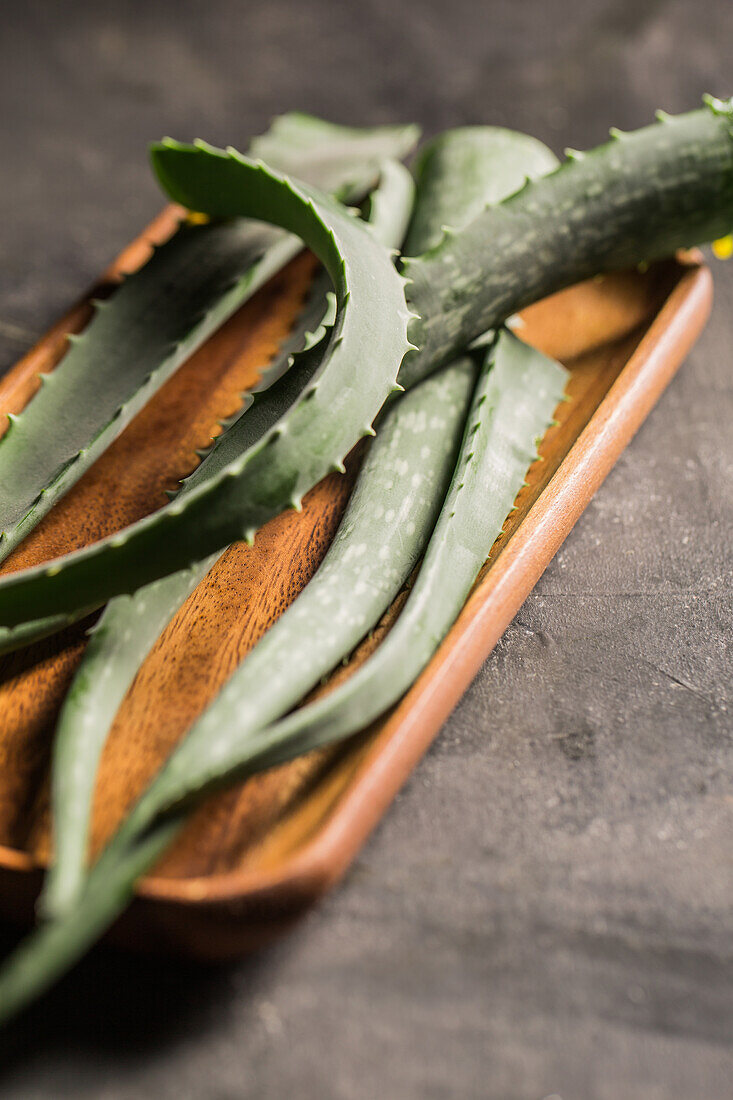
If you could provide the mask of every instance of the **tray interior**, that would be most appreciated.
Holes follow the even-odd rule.
[[[95,800],[92,846],[100,847],[138,792],[248,650],[302,588],[318,566],[343,511],[362,454],[358,447],[349,459],[346,475],[331,475],[306,497],[302,513],[279,516],[260,532],[252,549],[240,544],[231,547],[173,620],[147,659],[120,710],[103,757]],[[5,572],[36,564],[110,533],[161,506],[165,492],[196,465],[195,449],[206,445],[220,418],[231,414],[292,323],[315,270],[313,258],[303,254],[234,316],[163,388],[106,453],[1,568]],[[548,430],[536,463],[486,567],[499,555],[616,378],[684,269],[670,261],[645,271],[609,276],[575,287],[524,311],[518,334],[562,360],[571,370],[570,401],[560,405],[558,426]],[[374,728],[342,748],[311,754],[211,799],[196,814],[155,874],[175,879],[278,867],[314,834],[338,802],[378,729]],[[84,649],[84,634],[92,618],[32,647],[0,659],[0,845],[27,851],[40,863],[49,855],[48,765],[55,715]],[[399,611],[400,598],[375,633],[331,679],[345,676],[379,641]],[[19,399],[10,375],[0,411],[16,410]]]

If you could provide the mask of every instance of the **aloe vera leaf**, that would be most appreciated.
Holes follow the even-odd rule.
[[[0,443],[0,556],[6,556],[92,464],[167,378],[238,306],[300,250],[300,242],[276,230],[242,220],[232,225],[181,226],[169,241],[155,251],[146,266],[124,280],[110,300],[96,303],[96,312],[81,336],[68,337],[72,344],[57,370],[42,377],[42,387],[19,416],[12,419]]]
[[[457,426],[452,417],[450,389],[464,388],[471,361],[464,358],[439,375],[435,385],[418,385],[416,398],[397,398],[397,409],[380,418],[377,439],[361,471],[349,506],[323,564],[302,594],[250,652],[190,736],[196,736],[203,754],[219,723],[229,724],[234,713],[240,736],[247,736],[284,713],[349,652],[390,605],[425,547],[445,492],[436,491],[435,476],[455,445]],[[557,162],[553,154],[536,140],[495,127],[451,130],[435,139],[422,154],[431,171],[419,170],[417,203],[410,227],[414,240],[427,240],[444,225],[446,214],[440,178],[452,199],[450,216],[453,226],[464,224],[476,207],[510,194],[523,179],[552,169]],[[414,471],[418,441],[422,468]],[[426,513],[430,500],[419,495],[429,489],[433,507]],[[424,479],[417,492],[409,480]],[[447,485],[448,473],[441,469],[442,485]],[[464,416],[468,393],[462,395]],[[483,176],[483,196],[477,191]],[[415,427],[424,434],[414,438]],[[154,789],[146,797],[155,801]]]
[[[58,721],[52,765],[52,797],[55,855],[39,905],[45,916],[58,915],[69,906],[83,881],[89,816],[98,761],[114,716],[140,665],[171,618],[218,559],[217,553],[198,564],[141,588],[132,597],[120,596],[110,602],[97,625],[65,700]],[[250,452],[295,401],[321,360],[328,330],[334,322],[333,295],[316,279],[321,299],[312,297],[290,339],[284,344],[268,373],[266,389],[259,389],[242,414],[232,419],[224,433],[215,439],[212,448],[181,489],[181,497],[206,480],[220,468]],[[403,165],[385,163],[370,211],[369,229],[385,246],[394,247],[403,238],[414,201],[413,179]],[[304,331],[304,326],[316,322],[314,331]],[[291,365],[287,374],[283,371],[284,360]]]
[[[79,937],[75,918],[76,906],[80,906],[80,920],[87,930],[87,943],[103,930],[103,923],[94,920],[86,910],[88,906],[95,908],[94,887],[90,894],[85,892],[73,899],[68,915],[57,918],[55,938],[50,941],[44,928],[38,934],[38,954],[34,954],[32,937],[28,948],[24,950],[19,964],[10,964],[10,982],[12,992],[13,974],[20,970],[25,974],[24,987],[27,1000],[38,991],[83,952],[86,942]],[[135,813],[128,820],[92,872],[95,881],[104,881],[107,866],[111,866],[114,873],[120,874],[115,862],[127,843],[135,840],[135,831],[141,821],[144,828],[157,805],[157,793],[153,784]],[[487,197],[500,191],[503,168],[501,163],[490,157],[485,165]],[[154,844],[155,836],[163,831],[163,843],[159,849],[151,848],[153,862],[172,834],[168,832],[171,823],[166,821],[154,825],[146,843]],[[342,523],[341,532],[345,535],[339,553],[344,554],[343,545],[356,547],[360,540],[347,536],[348,515]],[[454,209],[451,216],[454,224],[459,224],[463,213],[460,194],[456,194]],[[367,492],[373,480],[368,465],[363,470],[358,484]],[[418,201],[434,206],[434,219],[442,219],[442,214],[434,200],[418,194]],[[127,866],[132,868],[134,874],[141,873],[144,868],[141,863],[129,863],[130,855],[122,855],[122,859],[128,861]],[[451,134],[442,136],[441,143],[444,149],[451,144]],[[422,217],[422,223],[428,233],[431,229],[430,217]],[[504,179],[504,185],[509,191],[514,178],[510,175]],[[105,909],[105,917],[107,924],[114,914]],[[467,190],[466,201],[473,201],[473,195]],[[448,174],[450,162],[446,162],[443,170]],[[310,592],[309,598],[313,603],[314,593]],[[516,135],[521,144],[522,135]]]
[[[573,154],[553,173],[529,183],[506,201],[489,207],[458,232],[448,231],[441,242],[423,256],[405,261],[403,270],[410,280],[408,302],[419,318],[411,322],[410,337],[420,348],[420,355],[408,356],[398,378],[406,387],[454,354],[456,346],[465,346],[475,337],[536,300],[596,274],[625,268],[673,254],[678,249],[726,236],[733,224],[733,100],[722,102],[706,97],[704,108],[677,117],[661,115],[655,124],[631,133],[611,132],[611,141],[586,154]]]
[[[3,589],[7,613],[0,616],[0,625],[11,626],[28,619],[67,612],[130,591],[204,557],[238,538],[252,538],[258,527],[288,506],[298,507],[301,496],[332,468],[337,468],[358,439],[371,431],[371,423],[388,395],[396,388],[396,371],[410,344],[406,337],[408,315],[401,276],[395,271],[390,255],[364,224],[327,198],[233,152],[228,154],[170,143],[160,147],[160,153],[191,162],[195,177],[213,166],[214,183],[223,168],[225,185],[236,192],[238,207],[249,216],[273,219],[302,238],[322,260],[334,283],[339,309],[328,352],[305,392],[251,452],[190,493],[124,531],[66,557],[24,573],[19,602],[12,599],[18,583],[8,578]]]
[[[358,731],[395,702],[416,678],[455,619],[510,508],[536,450],[527,448],[527,440],[541,436],[561,395],[566,375],[562,368],[503,331],[487,356],[473,396],[471,411],[453,478],[417,579],[399,619],[377,651],[355,674],[335,691],[265,729],[242,737],[235,710],[206,743],[191,735],[177,749],[91,871],[73,906],[58,919],[39,929],[26,940],[0,970],[0,1023],[8,1019],[43,991],[84,953],[127,904],[135,879],[156,862],[182,824],[184,807],[214,786],[259,771]],[[221,694],[212,705],[223,719],[228,706]]]
[[[433,527],[442,492],[434,492],[436,477],[445,485],[451,472],[445,460],[452,458],[475,373],[471,360],[462,360],[419,387],[380,417],[378,436],[362,468],[354,493],[331,547],[315,577],[301,595],[248,656],[225,688],[229,710],[235,707],[240,737],[282,714],[353,646],[389,605],[416,562]],[[89,760],[76,730],[86,728],[96,712],[96,727],[109,725],[113,712],[99,714],[99,680],[93,663],[85,661],[80,668],[81,692],[73,685],[61,718],[57,746],[66,735],[63,756],[57,751],[55,765],[57,855],[44,897],[44,912],[58,919],[77,902],[82,883],[86,827],[85,813],[77,808],[91,797],[89,790],[78,791],[77,759]],[[483,156],[484,200],[501,197],[517,184],[517,157],[506,157],[513,136],[524,154],[525,174],[553,167],[553,155],[522,135],[485,128],[479,148],[471,133],[471,152]],[[458,153],[466,140],[466,130],[441,135],[437,142],[443,155],[440,170],[449,186],[455,172],[465,173],[465,158],[445,156],[454,144]],[[420,223],[428,233],[445,219],[440,190],[432,187],[418,195],[423,208]],[[124,621],[109,633],[109,652],[116,674],[134,642]],[[467,207],[475,202],[476,164],[465,191],[453,188],[453,225],[465,220]],[[370,212],[379,227],[393,222],[388,210],[389,187],[383,187]],[[221,719],[218,701],[198,725],[198,736],[205,745],[211,723]],[[408,471],[419,459],[421,485],[413,485]],[[307,622],[309,646],[303,647],[298,627]],[[127,611],[136,603],[123,598],[111,602]],[[338,593],[350,593],[349,601],[337,600],[349,614],[334,606]],[[155,804],[155,783],[146,795],[145,805]],[[395,241],[402,229],[392,230]],[[101,686],[107,700],[109,687]]]
[[[409,333],[421,350],[406,357],[399,374],[401,384],[412,385],[475,338],[533,300],[595,273],[638,263],[726,233],[733,221],[733,149],[731,104],[708,100],[702,110],[660,122],[565,163],[556,173],[529,184],[509,200],[488,209],[422,257],[405,263],[413,319]],[[191,497],[183,515],[164,510],[115,537],[116,548],[107,540],[46,567],[17,574],[0,581],[0,625],[11,626],[33,617],[58,613],[132,589],[202,557],[237,537],[232,529],[243,522],[254,529],[269,512],[256,507],[261,467],[254,463],[236,482],[249,485],[236,516],[232,501],[224,505],[225,492],[208,488],[206,516],[201,515]],[[242,211],[244,161],[233,153],[229,157],[203,146],[188,148],[171,144],[157,147],[155,159],[161,182],[173,197],[215,216],[229,216]],[[334,419],[352,421],[362,400],[347,371],[341,377],[341,402],[333,407]],[[374,335],[391,319],[387,311],[372,308]],[[360,309],[374,303],[365,285]],[[264,204],[262,216],[276,217]],[[309,474],[297,481],[308,488]]]
[[[318,571],[301,594],[256,645],[227,682],[209,716],[196,726],[199,744],[205,747],[219,722],[236,712],[238,729],[244,736],[283,715],[354,647],[383,614],[417,562],[434,523],[451,475],[475,376],[475,364],[466,357],[430,378],[388,410],[364,463],[340,527]],[[96,764],[105,734],[142,658],[171,615],[156,593],[173,578],[142,589],[135,597],[112,600],[93,638],[64,704],[57,730],[52,773],[55,853],[41,907],[45,916],[58,916],[72,905],[83,883],[87,827]],[[141,612],[136,633],[135,611]],[[140,597],[150,591],[153,599]]]
[[[315,577],[300,596],[242,663],[224,690],[231,708],[236,705],[239,729],[248,733],[283,715],[360,640],[389,606],[423,551],[445,489],[473,377],[472,361],[463,359],[432,383],[419,386],[415,398],[404,398],[380,420],[379,436],[362,468],[351,501],[331,547]],[[117,706],[160,628],[160,596],[172,589],[170,615],[179,605],[174,578],[144,588],[130,601],[123,597],[111,602],[68,694],[58,725],[52,777],[56,854],[39,907],[46,916],[59,916],[73,904],[83,881],[88,818],[97,759]],[[435,140],[426,151],[432,171],[420,173],[420,225],[424,234],[444,224],[445,208],[437,178],[441,176],[452,199],[452,224],[464,223],[477,203],[478,178],[484,179],[483,204],[511,192],[524,177],[553,167],[557,160],[539,143],[520,134],[488,128],[451,131]],[[402,240],[414,198],[402,165],[386,166],[370,201],[371,227],[387,247]],[[420,470],[411,470],[421,485],[413,487],[407,475],[419,456]],[[205,720],[197,735],[205,741],[211,734]],[[465,188],[456,185],[456,176],[467,179]],[[308,646],[301,645],[307,623]],[[235,440],[233,454],[243,449]],[[220,720],[215,707],[210,720]],[[201,465],[205,477],[209,460]]]
[[[413,150],[420,138],[420,128],[412,124],[362,128],[341,126],[301,112],[290,112],[275,118],[266,133],[252,140],[249,149],[252,157],[263,161],[280,172],[331,193],[345,202],[357,202],[374,188],[386,161],[399,161]]]
[[[464,227],[489,205],[501,202],[524,185],[525,180],[543,176],[558,166],[558,160],[548,148],[535,138],[499,127],[473,126],[452,129],[438,135],[422,147],[413,166],[417,187],[418,198],[403,249],[406,256],[415,256],[427,252],[441,241],[447,228],[454,230]]]
[[[314,278],[305,303],[291,331],[282,343],[271,363],[263,369],[261,379],[253,392],[267,388],[280,379],[292,364],[294,355],[313,346],[322,340],[333,324],[335,317],[335,300],[330,288],[331,284],[326,272],[319,271]],[[94,606],[71,613],[47,617],[26,622],[11,628],[0,627],[0,655],[22,648],[61,630],[94,611]],[[220,424],[225,431],[249,408],[249,400],[245,399],[242,408]],[[201,577],[209,570],[202,567]],[[200,457],[205,458],[206,451]]]
[[[486,359],[476,387],[455,472],[417,578],[398,621],[373,656],[336,690],[267,728],[240,735],[236,706],[230,706],[224,689],[166,763],[156,779],[154,795],[144,795],[121,830],[135,829],[233,775],[246,775],[344,737],[363,728],[397,702],[421,672],[456,619],[525,478],[527,469],[537,456],[537,446],[561,398],[568,373],[556,363],[502,330]],[[205,728],[207,737],[198,737],[199,728]]]
[[[335,300],[330,288],[331,284],[326,272],[319,271],[315,276],[303,307],[291,331],[281,344],[273,360],[262,372],[262,377],[254,391],[265,389],[281,378],[292,363],[294,355],[320,342],[332,326],[335,316]],[[25,622],[12,628],[0,627],[0,655],[19,649],[56,633],[94,611],[98,607],[87,607],[72,613],[46,617]],[[224,430],[231,426],[243,413],[249,405],[249,400],[245,399],[242,407],[233,416],[222,422]],[[201,565],[201,577],[209,570]]]
[[[82,334],[69,336],[70,348],[54,372],[41,376],[42,386],[22,414],[11,418],[8,429],[0,441],[0,559],[8,555],[70,487],[74,484],[167,379],[214,330],[303,247],[297,236],[242,218],[226,225],[182,225],[169,241],[154,251],[147,265],[125,279],[109,300],[95,303],[95,313]],[[300,115],[275,121],[272,132],[251,143],[258,156],[268,156],[276,168],[279,159],[306,181],[361,197],[375,181],[383,158],[408,152],[415,140],[414,127],[397,127],[359,133]],[[291,150],[284,143],[289,135],[294,144]]]

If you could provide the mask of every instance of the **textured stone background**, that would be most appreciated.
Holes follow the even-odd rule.
[[[733,1030],[731,702],[732,385],[733,263],[715,268],[717,303],[711,323],[683,370],[617,466],[344,883],[283,942],[247,963],[217,970],[137,960],[100,949],[4,1039],[0,1058],[0,1094],[10,1100],[38,1098],[200,1100],[295,1096],[298,1100],[462,1097],[486,1100],[720,1100],[731,1095]],[[523,0],[329,3],[325,0],[49,3],[4,4],[0,13],[0,369],[11,363],[156,210],[161,202],[146,165],[145,143],[163,133],[242,145],[275,112],[296,106],[355,124],[414,118],[430,131],[465,122],[487,121],[529,130],[556,148],[597,143],[611,123],[626,129],[645,123],[657,105],[673,111],[695,105],[704,90],[729,94],[733,11],[729,0]]]

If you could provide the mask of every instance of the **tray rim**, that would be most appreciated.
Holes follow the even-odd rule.
[[[181,910],[276,905],[279,912],[318,898],[341,878],[449,716],[618,458],[688,354],[707,321],[712,303],[712,276],[698,249],[676,255],[680,276],[611,387],[488,573],[472,592],[459,617],[424,671],[381,727],[333,808],[305,842],[276,868],[236,870],[186,878],[146,875],[135,888],[138,900]],[[33,378],[54,360],[66,333],[87,319],[91,294],[84,295],[0,380],[0,401],[8,389],[16,393],[33,385]],[[174,230],[182,208],[168,205],[100,277],[103,284],[140,265],[151,243],[163,240]],[[29,879],[40,871],[39,863],[25,850],[0,845],[0,871]]]

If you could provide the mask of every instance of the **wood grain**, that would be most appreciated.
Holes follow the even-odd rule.
[[[140,884],[140,895],[120,931],[130,941],[218,956],[239,952],[275,934],[342,873],[568,531],[704,323],[711,297],[708,271],[689,260],[591,281],[529,308],[521,318],[520,335],[564,361],[571,371],[569,395],[543,442],[540,456],[455,628],[422,678],[393,714],[343,748],[312,754],[218,796],[201,808],[154,874]],[[306,496],[302,513],[285,513],[259,532],[254,547],[232,546],[170,624],[143,666],[121,707],[102,760],[94,808],[93,847],[97,851],[139,791],[249,649],[310,579],[331,541],[361,458],[357,449],[343,476],[332,475]],[[168,383],[3,567],[21,569],[102,537],[161,506],[164,492],[196,465],[195,449],[206,444],[220,418],[232,412],[290,326],[311,280],[315,261],[303,254],[234,316]],[[47,773],[54,718],[85,644],[83,624],[0,662],[0,908],[25,919],[39,882],[36,868],[49,858]],[[63,353],[64,333],[82,326],[89,310],[82,302],[0,384],[0,411],[18,411],[34,391],[36,373],[53,368]],[[177,212],[168,209],[105,275],[104,286],[146,259],[150,242],[171,232]],[[338,677],[346,676],[378,643],[399,611],[399,602]],[[580,453],[591,469],[578,484],[574,463]],[[540,530],[550,508],[551,530]]]

